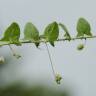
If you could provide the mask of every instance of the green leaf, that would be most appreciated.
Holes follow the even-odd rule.
[[[77,23],[77,33],[78,31],[77,37],[83,36],[82,37],[85,35],[92,36],[91,29],[89,22],[83,18],[80,18]]]
[[[57,22],[53,22],[51,23],[45,28],[44,35],[45,39],[50,42],[51,45],[54,46],[54,41],[56,41],[59,35],[59,30]]]
[[[34,26],[36,25],[34,25],[30,22],[29,22],[25,25],[24,34],[24,39],[27,40],[38,42],[36,43],[35,44],[37,48],[39,45],[39,32],[37,28]]]
[[[66,39],[71,40],[71,37],[67,28],[64,24],[60,23],[59,24],[59,25],[65,32],[64,36]]]
[[[4,36],[0,41],[3,41],[13,43],[17,45],[20,45],[19,39],[20,37],[20,29],[19,25],[15,22],[13,22],[5,31]]]

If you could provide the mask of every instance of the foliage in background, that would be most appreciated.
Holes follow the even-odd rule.
[[[31,87],[27,87],[21,84],[15,84],[2,88],[0,88],[0,96],[72,96],[72,95],[69,90],[62,90],[64,91],[57,90],[47,86],[39,85]]]

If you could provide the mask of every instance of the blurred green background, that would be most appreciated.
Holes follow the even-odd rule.
[[[28,88],[28,86],[26,89],[26,86],[19,84],[14,84],[9,86],[1,88],[0,89],[0,96],[72,96],[68,94],[70,93],[64,90],[63,91],[57,90],[53,88],[46,86],[39,85]]]

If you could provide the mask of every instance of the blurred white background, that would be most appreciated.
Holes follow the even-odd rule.
[[[83,42],[85,42],[80,40],[72,42],[62,42],[56,43],[56,47],[54,48],[49,45],[50,53],[51,51],[52,59],[53,61],[57,71],[61,74],[62,74],[63,78],[61,85],[58,87],[54,82],[54,80],[47,52],[45,46],[43,45],[40,46],[41,50],[37,49],[36,48],[33,44],[24,45],[21,47],[15,47],[16,51],[22,55],[22,57],[20,60],[16,60],[12,55],[8,46],[4,46],[3,48],[0,48],[0,55],[3,55],[6,59],[6,64],[4,67],[0,68],[0,79],[1,85],[10,83],[17,80],[21,80],[26,81],[29,85],[34,83],[32,82],[44,84],[43,83],[65,90],[63,88],[67,87],[73,91],[74,95],[75,96],[95,96],[96,94],[96,75],[95,77],[96,69],[95,71],[96,65],[96,58],[95,50],[96,52],[96,47],[95,42],[96,44],[96,39],[89,39],[91,40],[87,40],[87,43],[83,51],[77,52],[76,48],[78,44]],[[96,7],[96,1],[94,0],[0,0],[0,35],[2,38],[2,34],[8,25],[12,23],[14,21],[18,22],[21,27],[21,31],[22,33],[21,38],[23,38],[23,29],[26,22],[30,21],[37,26],[37,27],[40,31],[41,35],[42,34],[46,25],[53,21],[57,21],[66,24],[69,29],[70,33],[72,36],[76,36],[76,23],[79,17],[83,17],[87,19],[90,23],[92,27],[92,30],[93,34],[96,34],[96,15],[95,11]]]

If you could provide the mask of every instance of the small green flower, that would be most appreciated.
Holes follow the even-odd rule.
[[[62,79],[61,75],[60,74],[56,74],[55,76],[55,80],[57,84],[60,84]]]
[[[77,46],[77,50],[83,50],[84,46],[84,44],[80,44]]]
[[[0,64],[4,64],[5,60],[3,56],[0,56]]]

